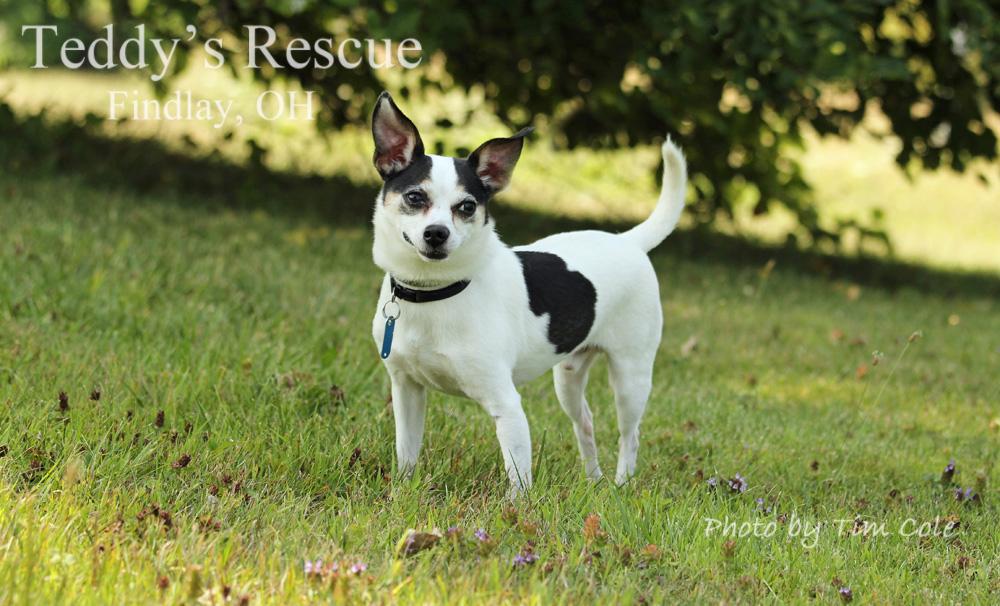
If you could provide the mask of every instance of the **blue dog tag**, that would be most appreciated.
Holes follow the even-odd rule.
[[[386,320],[381,351],[381,358],[386,359],[389,357],[393,338],[394,326],[396,318],[390,315]]]

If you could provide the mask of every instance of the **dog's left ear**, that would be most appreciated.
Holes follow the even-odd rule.
[[[379,96],[372,114],[372,130],[375,146],[373,162],[381,177],[386,179],[408,167],[416,159],[424,155],[424,146],[415,125],[398,107],[387,92],[382,92]]]
[[[485,187],[493,194],[505,189],[509,184],[516,164],[523,148],[524,138],[534,131],[533,127],[527,127],[512,136],[507,138],[497,138],[485,142],[468,157],[468,161]]]

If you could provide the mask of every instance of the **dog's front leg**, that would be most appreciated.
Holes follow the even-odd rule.
[[[526,416],[521,405],[521,398],[514,386],[510,384],[485,395],[480,402],[494,420],[498,439],[510,483],[510,496],[513,497],[530,488],[532,483],[530,431]]]
[[[425,388],[403,373],[390,373],[393,412],[395,421],[397,466],[400,476],[405,477],[410,475],[415,467],[422,444],[426,406],[426,397]]]

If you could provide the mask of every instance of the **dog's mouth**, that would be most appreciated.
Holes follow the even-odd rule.
[[[436,250],[424,251],[418,250],[419,254],[426,259],[434,261],[438,261],[446,259],[448,257],[448,253],[444,251],[434,249]]]
[[[440,249],[423,250],[414,243],[405,232],[402,232],[403,239],[415,249],[425,260],[438,261],[446,259],[448,256],[448,252]]]

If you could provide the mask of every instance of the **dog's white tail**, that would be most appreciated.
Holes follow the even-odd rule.
[[[653,213],[643,222],[620,235],[636,243],[644,250],[648,252],[662,242],[674,229],[678,222],[685,203],[687,177],[686,162],[682,153],[668,136],[662,147],[662,155],[664,162],[664,169],[660,196]]]

